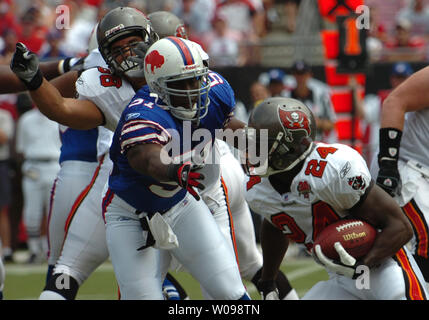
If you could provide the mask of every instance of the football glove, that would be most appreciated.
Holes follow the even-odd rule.
[[[43,81],[43,76],[40,70],[39,65],[39,60],[36,54],[28,50],[28,49],[23,43],[19,42],[16,45],[16,49],[11,61],[10,68],[23,83],[24,83],[28,90],[34,90],[38,89],[41,85]]]
[[[401,190],[401,185],[400,176],[397,165],[396,161],[389,162],[391,161],[380,161],[378,174],[376,180],[377,185],[378,185],[390,195],[393,197],[400,194]]]
[[[390,195],[393,197],[396,195],[400,195],[401,191],[401,186],[400,175],[398,169],[399,150],[402,133],[400,130],[393,128],[380,128],[379,135],[380,150],[378,156],[379,171],[375,182]]]
[[[266,281],[259,280],[256,285],[259,292],[260,292],[261,298],[263,300],[280,300],[279,296],[279,292],[277,288],[276,283],[274,280],[270,280]]]
[[[181,164],[170,164],[168,168],[167,174],[169,178],[173,181],[177,182],[180,186],[188,191],[196,200],[200,200],[200,197],[195,189],[196,188],[200,190],[204,190],[205,186],[199,181],[204,180],[204,175],[193,170],[191,161],[188,161]]]
[[[340,261],[338,262],[327,257],[323,253],[321,249],[320,245],[315,245],[312,251],[313,258],[320,264],[330,271],[353,279],[357,278],[356,269],[359,264],[358,264],[357,260],[348,253],[341,244],[340,242],[335,242],[334,247],[340,257]]]

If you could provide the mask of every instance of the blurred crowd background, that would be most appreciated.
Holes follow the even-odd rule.
[[[131,0],[127,1],[101,0],[0,0],[0,64],[9,65],[17,41],[22,42],[43,61],[68,57],[81,57],[87,54],[88,41],[97,22],[107,11],[118,6],[133,6],[147,14],[159,10],[171,11],[183,20],[190,40],[198,42],[210,56],[210,67],[222,73],[236,91],[237,104],[236,115],[246,122],[249,111],[265,98],[278,95],[294,97],[307,103],[313,110],[317,119],[317,140],[333,143],[337,141],[351,144],[362,153],[369,165],[377,149],[379,117],[382,102],[389,92],[414,72],[425,66],[429,56],[429,0],[370,0],[362,1],[370,10],[370,24],[367,30],[366,46],[368,57],[368,67],[362,75],[332,78],[330,63],[335,63],[332,59],[328,60],[322,30],[335,30],[336,24],[321,13],[320,4],[324,1],[310,0]],[[27,93],[0,95],[0,163],[8,169],[0,172],[0,180],[10,182],[10,198],[5,200],[0,199],[0,238],[2,242],[2,256],[6,262],[13,261],[13,251],[27,246],[28,231],[23,221],[22,166],[26,156],[22,146],[17,148],[18,130],[22,115],[35,108]],[[41,240],[46,232],[46,220],[42,220],[40,228]],[[47,217],[48,205],[47,200],[44,204]],[[66,13],[69,20],[63,20]],[[27,262],[35,263],[37,258]]]

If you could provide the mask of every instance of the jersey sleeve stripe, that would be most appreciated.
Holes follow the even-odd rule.
[[[128,129],[129,128],[136,125],[145,125],[148,127],[150,127],[158,130],[164,133],[169,138],[171,138],[171,136],[169,132],[163,127],[159,124],[155,122],[148,120],[133,120],[128,122],[123,126],[122,133]]]
[[[161,135],[159,135],[155,133],[150,133],[142,136],[135,137],[127,139],[121,142],[121,151],[123,152],[129,148],[133,145],[140,143],[156,143],[164,145],[168,142],[168,139],[167,139]]]
[[[121,133],[121,137],[125,136],[125,135],[133,132],[138,130],[151,129],[155,129],[158,133],[158,128],[154,127],[153,125],[141,124],[135,124],[132,126],[128,126],[128,127],[123,129]],[[167,140],[170,138],[169,136],[164,133],[167,133],[163,131],[162,130],[161,135],[165,136]]]

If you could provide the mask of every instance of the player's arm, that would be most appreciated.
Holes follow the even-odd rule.
[[[5,65],[0,65],[0,94],[14,93],[22,91],[27,90],[25,85],[12,71],[9,66]],[[70,68],[70,67],[67,68],[68,64],[63,62],[66,60],[69,64],[70,60],[71,59],[67,59],[64,60],[52,61],[40,63],[40,69],[46,79],[50,80],[60,76]],[[60,64],[63,67],[59,68]],[[63,73],[60,72],[63,71]]]
[[[429,96],[427,93],[429,89],[429,66],[415,73],[393,90],[383,103],[381,114],[381,126],[379,134],[379,145],[380,145],[378,157],[379,172],[376,180],[378,185],[392,196],[400,195],[401,191],[400,176],[398,169],[398,163],[400,151],[400,145],[405,118],[405,113],[411,111],[417,111],[429,107]]]
[[[56,88],[44,78],[40,87],[34,90],[29,91],[34,102],[42,113],[52,120],[72,128],[84,130],[91,129],[104,124],[104,116],[96,104],[89,100],[80,100],[72,98],[64,98]]]
[[[370,267],[376,266],[387,258],[392,256],[411,239],[413,232],[411,225],[394,199],[375,184],[372,188],[368,187],[367,191],[360,202],[351,209],[350,213],[355,217],[363,219],[367,221],[377,228],[381,230],[376,237],[373,247],[363,259],[362,263]]]
[[[240,120],[235,117],[231,117],[227,123],[226,124],[224,128],[225,129],[230,129],[234,131],[236,130],[243,129],[246,127],[246,124]]]
[[[429,67],[425,67],[412,75],[391,92],[388,97],[384,100],[381,112],[381,127],[384,128],[391,127],[399,130],[403,130],[405,113],[411,111],[416,111],[429,107],[429,96],[427,93],[429,89]]]
[[[144,175],[150,176],[155,179],[161,182],[171,181],[168,176],[168,165],[164,164],[161,160],[162,145],[153,143],[147,143],[145,144],[139,144],[132,147],[127,151],[127,155],[128,161],[131,167],[138,172]]]
[[[279,300],[279,294],[276,282],[278,276],[278,272],[283,259],[288,247],[289,241],[287,237],[283,233],[283,232],[274,226],[267,220],[263,219],[260,232],[262,253],[263,257],[263,266],[260,280],[258,281],[257,286],[258,290],[259,290],[263,300]]]
[[[11,62],[11,69],[19,78],[29,91],[34,102],[38,107],[42,113],[52,120],[75,129],[91,129],[104,123],[104,116],[95,104],[88,100],[79,100],[67,98],[63,98],[58,90],[43,77],[39,67],[39,63],[37,55],[31,52],[21,43],[17,43],[15,52]]]
[[[274,226],[267,220],[264,218],[261,227],[261,232],[260,236],[261,240],[261,246],[263,255],[263,259],[264,263],[262,273],[261,280],[265,281],[269,280],[274,282],[283,259],[288,247],[289,242],[288,238],[284,235],[282,231]]]
[[[202,174],[194,171],[191,162],[187,161],[182,163],[176,164],[169,157],[167,152],[163,149],[164,143],[160,143],[148,142],[151,140],[157,140],[163,138],[158,136],[156,131],[148,131],[147,125],[146,128],[133,130],[123,129],[120,140],[122,152],[125,152],[130,166],[136,171],[141,174],[149,176],[160,182],[176,182],[180,186],[185,189],[199,201],[200,197],[194,188],[202,190],[206,187],[200,182],[205,179]]]
[[[76,97],[76,89],[75,84],[78,78],[79,74],[77,71],[71,71],[57,77],[49,82],[59,91],[62,97],[67,98],[72,98]]]

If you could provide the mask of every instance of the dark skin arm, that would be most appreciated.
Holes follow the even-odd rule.
[[[230,129],[234,131],[239,129],[243,129],[246,125],[245,123],[241,121],[234,117],[232,117],[226,125],[224,129]]]
[[[408,220],[395,200],[379,187],[375,184],[369,192],[365,200],[353,208],[350,212],[354,217],[365,220],[377,228],[381,229],[376,238],[373,246],[369,253],[362,259],[362,263],[370,267],[378,265],[385,259],[395,255],[397,251],[409,241],[414,233]]]
[[[27,89],[20,79],[14,74],[8,65],[0,65],[0,94],[15,93],[28,90]],[[40,63],[40,68],[43,74],[46,79],[50,80],[56,77],[60,76],[58,68],[59,61],[52,61]]]
[[[127,153],[128,162],[133,169],[142,174],[150,176],[155,179],[161,182],[170,180],[167,174],[168,165],[162,163],[161,158],[161,154],[163,146],[156,144],[139,144],[129,149]]]
[[[275,281],[279,269],[289,244],[289,240],[283,233],[283,232],[271,224],[268,220],[264,219],[261,226],[261,245],[263,257],[263,268],[261,278],[262,281],[269,281],[267,280]]]
[[[238,130],[241,130],[244,138],[244,130],[241,129],[245,129],[246,124],[243,122],[234,117],[232,117],[225,126],[224,128],[225,132],[227,130],[231,130],[235,132],[233,133],[237,133]],[[224,135],[222,138],[225,142],[229,144],[233,147],[239,150],[240,150],[240,144],[237,139],[232,140],[234,141],[230,141],[230,139],[226,139],[227,135]]]

